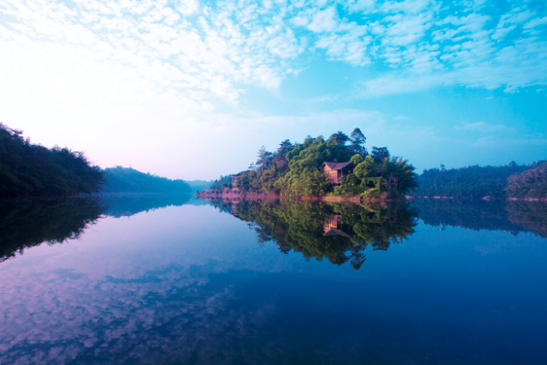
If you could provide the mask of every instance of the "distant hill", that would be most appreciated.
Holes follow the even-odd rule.
[[[96,192],[100,189],[100,185],[105,182],[103,174],[98,166],[92,166],[83,153],[56,146],[50,149],[43,146],[31,143],[29,138],[23,138],[22,132],[11,129],[0,122],[0,197],[29,196],[62,196]]]
[[[189,185],[191,188],[193,192],[195,192],[210,188],[213,181],[195,180],[191,181],[186,181]]]
[[[141,193],[145,192],[158,193],[190,193],[193,191],[189,184],[182,180],[173,180],[163,177],[141,172],[134,169],[119,166],[111,168],[107,168],[103,170],[107,182],[103,187],[102,192],[108,193],[127,192],[137,192]]]
[[[450,169],[438,168],[426,170],[418,177],[419,188],[414,192],[413,196],[444,196],[471,199],[480,199],[486,197],[497,199],[506,198],[547,198],[547,161],[538,161],[528,165],[518,165],[513,162],[503,166],[472,166],[455,169]]]

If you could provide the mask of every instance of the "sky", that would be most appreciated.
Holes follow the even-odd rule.
[[[125,166],[171,178],[208,180],[247,169],[262,146],[274,151],[282,140],[301,142],[309,135],[327,137],[339,130],[349,134],[358,126],[367,138],[366,148],[387,146],[392,155],[406,158],[420,171],[444,164],[448,169],[472,165],[502,165],[514,160],[519,164],[547,158],[547,1],[444,1],[422,0],[400,1],[299,1],[57,0],[0,0],[0,121],[11,128],[22,130],[33,142],[49,147],[57,145],[85,152],[91,162],[102,167]]]

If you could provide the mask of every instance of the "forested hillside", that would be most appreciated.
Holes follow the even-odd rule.
[[[418,177],[419,189],[413,194],[417,196],[444,196],[473,199],[480,199],[486,197],[499,199],[504,198],[547,198],[547,162],[539,161],[529,165],[518,165],[513,162],[504,166],[471,166],[463,168],[445,170],[444,167],[426,170]]]
[[[50,196],[71,195],[81,193],[91,193],[99,190],[101,185],[106,181],[99,167],[91,165],[83,153],[73,151],[67,148],[54,147],[50,149],[40,145],[32,144],[28,138],[24,139],[21,131],[12,130],[0,122],[0,196]]]
[[[507,196],[514,198],[547,198],[547,161],[539,161],[532,165],[538,167],[533,167],[519,174],[513,174],[508,179],[508,185],[506,189]]]
[[[163,177],[161,177],[147,173],[143,173],[134,169],[118,166],[111,168],[106,168],[104,171],[107,182],[103,187],[102,191],[107,193],[120,192],[142,192],[165,193],[192,193],[191,187],[184,180],[173,180]]]

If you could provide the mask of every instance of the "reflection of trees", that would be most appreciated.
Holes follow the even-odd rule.
[[[259,243],[263,243],[271,240],[277,243],[281,252],[287,253],[291,250],[302,253],[305,258],[328,259],[332,264],[340,265],[349,262],[357,270],[365,260],[364,250],[369,245],[374,249],[386,250],[392,242],[400,242],[414,232],[415,220],[415,213],[405,205],[390,209],[379,206],[363,206],[340,203],[333,204],[321,202],[305,202],[293,200],[269,201],[245,200],[231,206],[231,213],[241,219],[248,222],[251,228],[256,231]],[[213,203],[220,207],[226,207],[230,202],[220,202]]]
[[[431,199],[417,199],[411,204],[419,209],[419,216],[427,225],[436,226],[454,226],[479,230],[483,229],[490,230],[503,230],[516,234],[520,232],[529,232],[547,238],[547,204],[542,202],[513,201],[493,200],[495,201],[473,200]]]
[[[63,242],[68,239],[78,238],[90,224],[94,224],[101,215],[117,217],[134,215],[140,212],[152,210],[170,206],[179,206],[188,202],[191,196],[187,194],[125,194],[109,195],[101,195],[97,198],[28,199],[0,200],[0,262],[4,261],[27,248],[39,245],[44,242],[51,244]]]
[[[191,194],[151,193],[133,193],[125,194],[104,194],[100,195],[101,200],[101,204],[105,206],[105,215],[115,217],[130,216],[145,211],[153,210],[171,206],[180,206],[187,203],[191,199]]]
[[[39,245],[44,242],[51,244],[64,242],[65,240],[77,238],[85,229],[88,225],[92,224],[101,216],[103,209],[97,199],[87,198],[79,198],[75,199],[24,199],[4,200],[0,201],[0,262],[4,261],[27,248]]]

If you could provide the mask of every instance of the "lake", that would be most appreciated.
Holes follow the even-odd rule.
[[[547,205],[542,203],[429,200],[386,206],[364,206],[287,200],[277,201],[206,201],[183,195],[134,195],[80,199],[2,200],[0,209],[0,364],[547,364]]]

